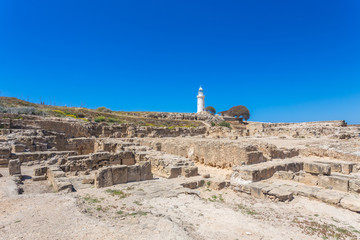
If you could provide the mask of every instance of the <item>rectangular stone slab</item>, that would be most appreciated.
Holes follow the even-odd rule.
[[[136,181],[140,181],[141,179],[141,169],[139,165],[130,165],[132,166],[128,166],[127,181],[129,182]]]
[[[345,178],[346,177],[330,176],[319,176],[319,186],[329,189],[333,189],[342,191],[347,192],[349,188],[349,179]]]
[[[331,173],[331,166],[329,164],[317,163],[304,163],[304,171],[308,173],[315,174],[319,174],[330,175]]]
[[[105,167],[100,169],[99,169],[97,173],[96,172],[95,181],[95,187],[98,188],[106,187],[114,185],[113,184],[113,176],[112,169],[109,167]]]
[[[126,183],[128,180],[128,166],[122,165],[118,166],[113,166],[112,169],[112,173],[113,185],[117,184]]]

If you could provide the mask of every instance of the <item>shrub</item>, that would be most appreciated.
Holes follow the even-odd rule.
[[[76,118],[77,118],[75,115],[71,114],[66,114],[67,117]]]
[[[221,123],[220,121],[219,126],[226,127],[231,129],[231,127],[230,123],[229,123],[225,121],[222,122]]]
[[[213,127],[217,125],[213,122],[211,122],[211,126]]]
[[[105,107],[100,107],[96,109],[96,111],[103,112],[113,112],[111,110]]]
[[[114,118],[111,117],[107,118],[107,121],[111,123],[120,123],[121,121],[121,120]]]
[[[75,114],[77,118],[85,118],[86,117],[85,114],[81,113],[77,113]]]
[[[54,110],[52,111],[58,115],[56,116],[65,116],[66,115],[63,111],[59,110]]]
[[[99,116],[95,118],[94,121],[97,122],[97,123],[106,121],[106,118],[103,116]]]

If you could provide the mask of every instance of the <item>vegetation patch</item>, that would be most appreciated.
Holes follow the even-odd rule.
[[[242,204],[240,204],[236,207],[238,207],[238,211],[239,209],[243,214],[252,215],[258,215],[259,213],[254,210],[253,210]]]
[[[224,200],[221,193],[220,195],[219,193],[219,196],[215,195],[212,195],[211,198],[208,198],[209,201],[214,202],[224,202]]]
[[[138,215],[139,216],[145,216],[149,213],[148,212],[138,211],[137,212],[133,212],[128,214],[130,216],[134,216],[134,217]]]
[[[105,192],[113,196],[117,196],[122,199],[125,198],[131,194],[126,193],[121,190],[116,189],[112,190],[113,189],[108,189],[106,190],[105,191]]]
[[[302,229],[302,230],[305,234],[313,236],[317,236],[324,239],[337,239],[341,240],[350,239],[358,239],[358,236],[354,233],[356,233],[353,229],[352,231],[345,228],[336,226],[333,224],[329,224],[318,221],[300,220],[297,218],[295,218],[292,225],[294,225]]]
[[[223,127],[227,127],[227,128],[231,129],[231,127],[230,123],[226,122],[227,121],[223,121],[218,124],[218,125]]]
[[[106,120],[106,117],[103,116],[99,116],[95,118],[94,121],[98,123],[103,122],[107,121]]]
[[[86,196],[85,194],[84,200],[88,202],[89,203],[94,204],[95,203],[99,203],[100,201],[100,200],[87,194]]]

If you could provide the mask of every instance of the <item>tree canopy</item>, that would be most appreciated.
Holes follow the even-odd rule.
[[[212,114],[215,114],[216,112],[215,108],[211,106],[209,106],[205,108],[206,111]]]
[[[240,117],[247,121],[250,117],[250,113],[248,109],[244,106],[240,105],[239,106],[235,106],[226,111],[222,112],[220,112],[224,115],[226,115],[239,118]]]

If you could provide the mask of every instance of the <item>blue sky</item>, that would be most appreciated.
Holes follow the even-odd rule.
[[[206,96],[205,103],[221,111],[236,105],[248,106],[253,121],[289,122],[344,119],[351,123],[360,123],[360,1],[356,0],[310,0],[206,1],[87,1],[65,0],[57,1],[1,0],[0,5],[0,95],[18,97],[36,102],[42,101],[59,105],[95,107],[105,106],[114,110],[137,111],[155,111],[196,112],[196,91],[202,84]]]

